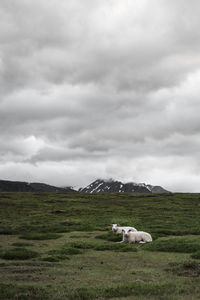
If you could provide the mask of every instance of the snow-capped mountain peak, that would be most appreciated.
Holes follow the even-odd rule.
[[[133,182],[123,183],[120,181],[116,181],[112,179],[106,180],[100,179],[98,179],[93,182],[84,188],[82,188],[78,191],[85,193],[113,193],[111,192],[128,193],[167,193],[168,191],[159,186],[153,186],[149,184],[141,183],[137,183]]]

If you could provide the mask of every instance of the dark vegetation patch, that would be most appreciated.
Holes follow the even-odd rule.
[[[99,298],[108,299],[116,297],[127,297],[132,295],[137,296],[153,296],[166,295],[174,293],[176,287],[175,283],[157,283],[159,284],[151,283],[139,283],[133,282],[135,283],[130,283],[104,288],[91,288],[83,287],[71,292],[68,296],[70,300],[90,300]]]
[[[1,250],[0,255],[0,256],[2,259],[13,260],[24,260],[34,258],[38,256],[39,254],[35,251],[29,249],[23,248],[19,247],[21,248],[16,248],[5,250]]]
[[[65,214],[67,212],[64,210],[55,210],[50,213],[57,214]]]
[[[54,256],[65,255],[74,255],[81,254],[84,252],[81,250],[76,248],[68,247],[62,247],[59,249],[51,250],[47,253]]]
[[[65,244],[64,246],[67,247],[82,249],[92,249],[98,244],[94,242],[84,241],[73,241],[75,242],[70,242]]]
[[[10,235],[15,234],[15,231],[10,227],[1,227],[0,225],[0,235]]]
[[[26,300],[24,299],[39,300],[44,299],[44,300],[49,298],[46,290],[40,287],[33,286],[29,285],[20,285],[14,284],[0,283],[0,299],[5,300],[13,299],[18,300]]]
[[[191,258],[196,259],[200,259],[200,250],[196,252],[191,255]]]
[[[69,237],[73,239],[82,238],[89,238],[92,236],[85,234],[87,235],[72,235]]]
[[[1,193],[0,196],[0,200],[3,199],[12,199],[12,194]]]
[[[118,242],[122,240],[122,235],[115,235],[115,234],[111,232],[106,232],[108,233],[98,235],[94,238],[101,239],[114,242]]]
[[[65,246],[70,247],[81,249],[93,249],[97,251],[110,251],[127,252],[136,252],[137,250],[137,248],[136,248],[132,245],[121,243],[110,243],[92,242],[81,241],[77,241],[75,242],[71,242],[65,245]]]
[[[44,240],[57,239],[63,236],[55,233],[28,233],[20,236],[21,239],[32,240]]]
[[[53,255],[49,255],[45,257],[42,258],[41,261],[56,262],[58,262],[64,260],[69,260],[70,258],[65,254],[60,254],[62,253],[58,254],[54,253]]]
[[[133,245],[125,244],[118,244],[114,243],[112,244],[103,244],[95,247],[94,250],[100,251],[104,251],[108,250],[110,251],[127,252],[137,252],[137,247],[136,249]]]
[[[193,237],[187,236],[189,237],[183,237],[167,238],[163,238],[155,241],[151,243],[145,244],[143,247],[143,249],[153,251],[171,252],[190,253],[200,250],[200,237]]]
[[[42,267],[54,267],[54,264],[52,264],[40,261],[19,261],[21,262],[15,261],[11,261],[13,262],[6,262],[0,263],[0,267],[13,268],[18,267],[16,268],[21,267],[36,267],[36,268],[40,267],[44,268]]]
[[[25,234],[34,233],[34,234],[39,233],[47,234],[50,233],[62,233],[69,232],[70,230],[68,227],[60,224],[48,224],[45,219],[42,221],[43,220],[39,221],[31,222],[27,228],[26,225],[21,225],[18,229],[17,227],[17,232],[25,232]]]
[[[64,221],[60,223],[61,225],[70,226],[78,226],[82,224],[79,222],[69,220],[65,220],[67,221]]]
[[[171,272],[179,276],[185,276],[198,277],[200,274],[200,263],[195,261],[187,261],[189,262],[179,263],[170,263],[168,268],[166,270]]]
[[[24,247],[33,246],[33,244],[32,243],[24,242],[16,242],[11,244],[13,245],[11,246],[20,247]]]

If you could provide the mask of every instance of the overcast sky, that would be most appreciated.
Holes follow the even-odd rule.
[[[172,191],[200,192],[200,1],[195,0],[60,0],[0,0],[0,179],[46,182],[55,185],[85,186],[97,178],[112,178],[124,181],[143,182],[161,186]]]

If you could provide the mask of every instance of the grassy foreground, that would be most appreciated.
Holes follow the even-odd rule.
[[[200,299],[200,194],[165,194],[161,195],[143,194],[102,194],[90,195],[86,194],[8,193],[0,193],[0,299],[68,299],[72,300],[103,299],[127,300],[134,299],[144,299],[193,300]],[[153,243],[144,245],[130,245],[116,243],[122,239],[112,234],[111,229],[111,223],[134,226],[139,230],[150,232],[153,237]]]

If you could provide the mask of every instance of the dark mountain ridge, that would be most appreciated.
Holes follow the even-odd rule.
[[[32,183],[17,181],[0,180],[0,192],[58,192],[62,193],[71,192],[76,192],[75,190],[70,187],[60,188],[62,187],[57,187],[42,183]]]

